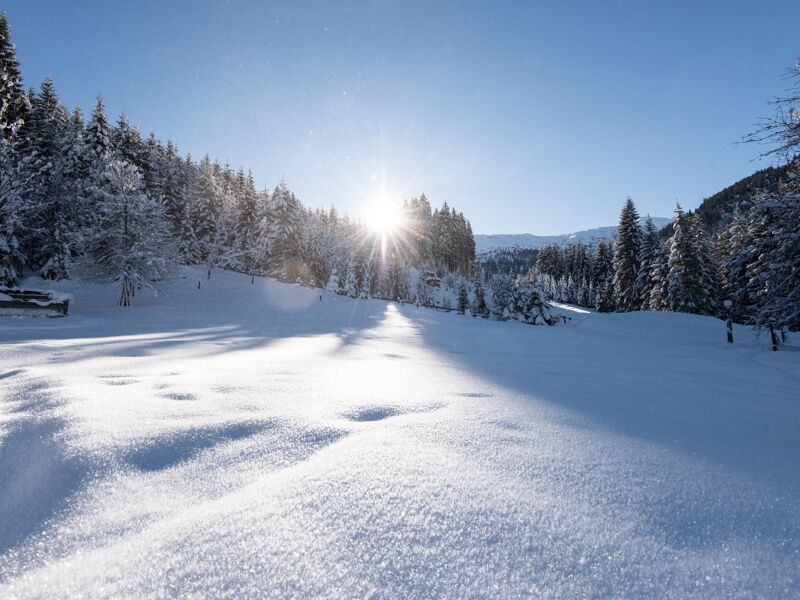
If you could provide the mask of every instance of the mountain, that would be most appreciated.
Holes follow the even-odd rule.
[[[475,235],[476,250],[478,254],[500,249],[515,248],[522,248],[537,249],[552,243],[564,246],[574,243],[581,243],[593,247],[601,240],[613,240],[616,233],[617,226],[605,226],[576,232],[557,235],[541,236],[527,233],[521,234],[493,234]],[[659,229],[669,224],[672,219],[664,217],[652,217],[654,224]]]
[[[738,181],[709,197],[704,199],[695,212],[709,231],[715,232],[730,220],[737,205],[747,205],[756,200],[759,194],[774,191],[778,186],[791,178],[793,170],[792,163],[800,159],[796,156],[784,165],[762,169]]]

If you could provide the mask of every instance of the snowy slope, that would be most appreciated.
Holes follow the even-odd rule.
[[[511,248],[538,248],[553,243],[563,246],[579,242],[593,247],[601,240],[613,240],[616,234],[617,226],[605,226],[566,234],[547,236],[542,236],[530,234],[497,234],[475,235],[476,249],[477,253],[487,252],[498,249]],[[672,219],[660,217],[653,217],[654,226],[659,229],[670,223]]]
[[[724,344],[724,324],[716,319],[673,314],[638,313],[603,315],[580,310],[567,326],[549,328],[494,322],[375,301],[354,301],[284,284],[218,272],[197,291],[198,270],[189,270],[165,298],[136,297],[132,309],[114,308],[116,288],[62,286],[75,295],[75,314],[67,319],[0,319],[0,588],[1,598],[76,597],[288,597],[797,598],[800,591],[800,351],[769,352],[766,342],[737,327],[735,346]]]

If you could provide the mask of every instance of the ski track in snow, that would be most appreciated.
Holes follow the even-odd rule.
[[[724,322],[697,316],[643,313],[602,315],[578,309],[569,324],[550,328],[487,321],[376,301],[355,301],[276,282],[217,271],[196,290],[203,269],[187,269],[166,298],[136,297],[132,309],[114,308],[117,287],[54,285],[76,296],[75,314],[65,319],[3,319],[0,327],[0,598],[77,597],[281,597],[796,598],[800,596],[800,357],[794,345],[775,355],[747,329],[736,328],[736,345],[724,344]]]

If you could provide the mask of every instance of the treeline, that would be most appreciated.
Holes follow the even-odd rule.
[[[800,161],[795,160],[790,167],[796,175],[769,193],[762,194],[755,201],[740,205],[729,224],[721,228],[716,237],[708,234],[697,215],[684,212],[677,206],[670,236],[664,241],[648,217],[642,229],[634,203],[629,199],[623,209],[614,245],[601,241],[593,251],[580,243],[563,248],[553,244],[540,249],[530,276],[541,285],[547,297],[559,301],[594,308],[601,312],[647,310],[683,312],[717,316],[728,315],[722,301],[730,299],[734,321],[762,328],[800,330],[800,184]]]
[[[15,285],[27,270],[52,280],[76,275],[122,282],[121,304],[127,304],[135,287],[150,287],[173,274],[178,264],[208,264],[209,272],[215,267],[276,276],[288,281],[324,287],[334,276],[356,295],[411,299],[410,271],[423,269],[442,275],[454,272],[469,278],[473,269],[475,249],[471,226],[463,215],[446,205],[434,210],[424,195],[402,205],[404,222],[403,236],[391,236],[388,242],[362,224],[332,210],[306,209],[283,181],[271,193],[257,190],[251,173],[214,162],[206,155],[199,162],[181,154],[171,141],[165,145],[153,134],[146,138],[123,116],[112,126],[100,97],[87,122],[78,108],[71,112],[60,102],[52,80],[46,79],[37,91],[24,89],[22,76],[9,35],[6,16],[0,12],[0,285]]]

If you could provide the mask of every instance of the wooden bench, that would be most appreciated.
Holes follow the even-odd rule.
[[[16,289],[0,287],[0,316],[31,316],[62,317],[68,315],[70,296],[49,291]]]

